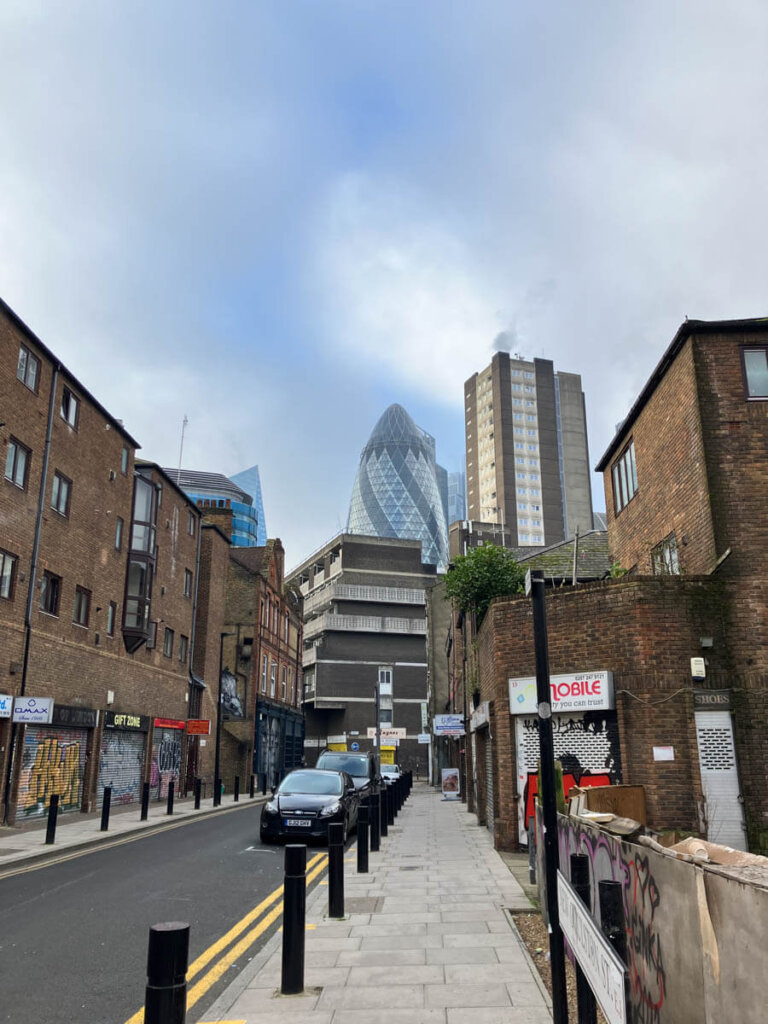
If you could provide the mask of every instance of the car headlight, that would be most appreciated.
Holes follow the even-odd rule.
[[[321,817],[329,817],[339,812],[341,805],[338,801],[326,806],[320,810],[319,815]]]
[[[272,800],[267,802],[264,806],[264,813],[268,815],[274,815],[280,813],[277,806],[276,801]]]

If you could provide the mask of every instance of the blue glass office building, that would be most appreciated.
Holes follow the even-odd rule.
[[[351,499],[348,521],[348,532],[362,535],[420,540],[422,544],[422,562],[445,569],[448,559],[446,516],[436,471],[434,438],[417,425],[402,406],[393,403],[383,414],[377,423],[362,453]]]
[[[165,471],[192,500],[212,507],[231,508],[233,514],[232,527],[232,545],[238,547],[264,546],[259,540],[259,524],[258,512],[251,495],[222,474],[165,468]]]
[[[268,538],[263,502],[259,469],[257,464],[248,469],[234,475],[229,478],[235,485],[251,496],[257,519],[257,536],[256,545],[265,546]]]

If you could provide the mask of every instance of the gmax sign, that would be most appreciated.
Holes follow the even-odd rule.
[[[573,674],[554,675],[550,677],[551,708],[553,713],[609,709],[615,708],[612,672],[603,670]],[[510,715],[536,714],[538,706],[535,677],[509,678]]]

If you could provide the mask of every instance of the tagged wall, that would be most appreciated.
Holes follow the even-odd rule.
[[[80,810],[82,798],[82,786],[86,757],[88,730],[48,726],[27,726],[25,730],[18,795],[17,813],[21,817],[40,816],[46,814],[52,793],[59,793],[59,812]]]
[[[625,915],[632,1014],[629,1024],[722,1024],[730,1019],[756,1023],[764,1019],[765,999],[762,962],[768,938],[768,871],[754,874],[758,883],[725,873],[726,869],[703,867],[658,852],[646,846],[624,842],[576,820],[559,816],[558,826],[561,870],[569,876],[571,853],[586,854],[589,859],[594,916],[598,922],[597,883],[604,879],[621,882]],[[542,888],[543,870],[538,873]]]
[[[135,802],[140,799],[145,756],[145,734],[140,732],[131,732],[114,729],[104,729],[101,742],[99,772],[97,788],[97,806],[102,807],[104,788],[111,787],[111,803],[123,805]]]

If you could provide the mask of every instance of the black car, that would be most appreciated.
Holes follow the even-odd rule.
[[[373,752],[324,751],[320,756],[316,764],[316,769],[340,771],[348,773],[352,778],[362,798],[376,790],[381,781],[376,758]]]
[[[263,843],[287,837],[303,840],[316,839],[327,840],[329,824],[340,823],[344,825],[344,840],[356,825],[360,798],[352,778],[346,772],[309,769],[298,769],[289,773],[273,793],[272,798],[261,807],[260,837]]]

